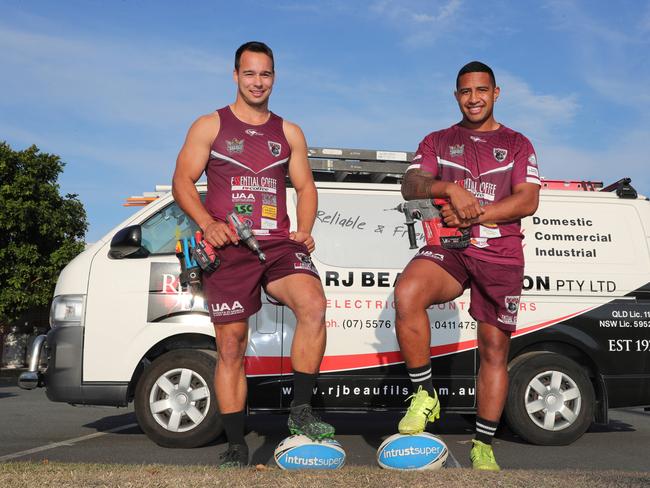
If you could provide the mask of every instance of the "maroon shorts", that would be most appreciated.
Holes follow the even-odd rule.
[[[475,320],[488,323],[507,331],[515,331],[517,322],[517,316],[523,280],[523,266],[498,264],[484,261],[467,256],[461,251],[450,249],[446,249],[440,246],[425,246],[419,250],[413,259],[425,259],[435,263],[446,271],[465,289],[470,288],[471,292],[469,313]]]
[[[318,273],[304,244],[286,239],[274,239],[270,240],[260,240],[260,246],[266,257],[266,262],[261,262],[255,253],[242,243],[236,246],[230,245],[216,251],[221,263],[215,272],[203,275],[203,286],[209,314],[213,323],[223,323],[244,320],[258,311],[261,307],[261,287],[273,281],[295,273],[306,273],[319,279]]]

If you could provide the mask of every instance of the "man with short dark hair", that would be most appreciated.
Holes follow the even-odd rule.
[[[315,439],[334,436],[333,427],[319,419],[311,410],[311,396],[325,348],[325,297],[318,273],[309,256],[315,246],[311,233],[317,209],[317,193],[307,156],[307,147],[302,129],[270,112],[268,104],[274,81],[274,62],[272,50],[262,42],[248,42],[236,51],[234,77],[238,89],[235,103],[197,119],[190,129],[179,155],[173,180],[173,194],[179,205],[201,227],[205,239],[217,248],[221,263],[216,271],[202,278],[206,300],[215,331],[218,356],[214,382],[219,408],[230,446],[220,459],[221,467],[241,467],[248,464],[248,450],[244,437],[244,409],[247,393],[244,359],[248,330],[247,319],[261,308],[260,288],[293,311],[297,319],[291,352],[291,362],[294,372],[294,397],[289,418],[289,430]],[[267,259],[263,263],[247,246],[239,245],[239,238],[227,224],[227,214],[234,211],[250,225]],[[287,173],[297,194],[297,228],[291,232],[287,213],[285,178]],[[207,175],[208,189],[205,204],[201,202],[195,183],[204,171]]]
[[[439,417],[440,405],[433,385],[430,357],[431,330],[426,310],[429,306],[454,300],[467,288],[471,289],[470,315],[478,322],[477,337],[480,365],[477,381],[477,407],[476,434],[470,456],[474,468],[495,471],[500,469],[494,458],[491,443],[505,404],[508,388],[507,360],[511,334],[516,328],[524,265],[520,219],[537,211],[540,182],[535,152],[527,138],[497,122],[493,115],[493,107],[500,93],[492,69],[481,62],[475,61],[464,66],[458,73],[455,94],[462,116],[461,122],[449,128],[429,134],[422,140],[402,183],[402,194],[406,200],[440,198],[448,200],[441,212],[446,226],[471,229],[470,245],[463,249],[450,249],[440,246],[425,246],[417,253],[401,275],[396,286],[396,332],[414,391],[408,411],[399,424],[400,433],[411,434],[423,431],[428,423]]]

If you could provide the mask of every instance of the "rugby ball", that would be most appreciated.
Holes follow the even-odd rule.
[[[339,443],[333,439],[313,440],[304,435],[292,435],[279,443],[275,450],[274,457],[276,463],[281,469],[290,470],[339,469],[344,465],[346,456],[345,452]]]
[[[386,439],[377,450],[377,462],[383,468],[397,470],[436,470],[443,467],[448,455],[447,445],[439,437],[426,432],[412,435],[395,434]]]

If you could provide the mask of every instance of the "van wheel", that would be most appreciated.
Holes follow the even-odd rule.
[[[135,391],[135,411],[138,423],[147,436],[160,446],[175,448],[192,448],[204,445],[218,437],[223,429],[217,406],[213,383],[216,355],[214,351],[191,349],[179,349],[167,353],[157,358],[142,374]]]
[[[510,387],[505,409],[507,423],[513,431],[530,443],[541,445],[567,445],[581,437],[590,425],[593,419],[595,404],[595,396],[592,384],[584,369],[572,360],[558,354],[545,352],[535,352],[522,355],[511,363],[510,372]]]

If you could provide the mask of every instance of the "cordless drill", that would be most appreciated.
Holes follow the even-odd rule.
[[[201,272],[212,273],[218,268],[220,262],[214,248],[206,241],[202,237],[202,233],[198,230],[194,236],[189,238],[185,237],[177,241],[175,252],[180,262],[181,268],[179,279],[183,286],[188,286],[192,295],[196,295],[200,294],[202,289]]]
[[[231,211],[227,216],[229,226],[238,236],[252,251],[256,253],[260,261],[263,262],[266,260],[266,256],[262,251],[256,238],[251,229],[241,218],[237,213]]]
[[[416,221],[421,219],[427,245],[440,245],[445,248],[454,249],[464,249],[469,245],[470,239],[470,232],[469,228],[458,228],[448,227],[445,225],[440,212],[441,208],[448,202],[444,199],[437,199],[425,199],[411,200],[400,203],[395,209],[405,215],[406,222],[410,246],[410,250],[417,248],[416,235],[414,227]]]

